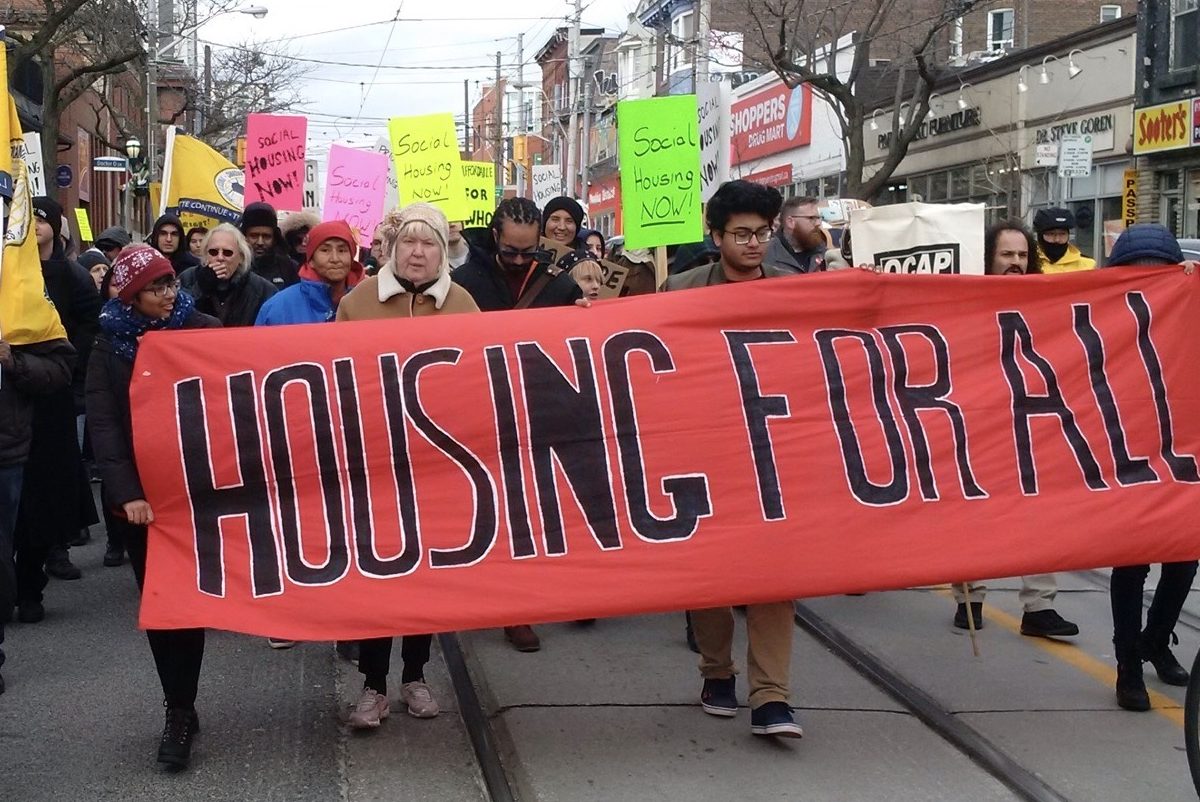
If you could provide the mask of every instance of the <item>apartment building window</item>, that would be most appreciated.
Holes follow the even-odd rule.
[[[670,42],[668,49],[668,72],[672,73],[679,69],[691,66],[695,44],[695,16],[693,11],[687,11],[674,18],[671,23]]]
[[[1102,5],[1100,9],[1100,22],[1104,23],[1119,19],[1122,15],[1122,8],[1118,5]]]
[[[1006,9],[996,9],[989,12],[987,28],[988,49],[992,51],[1004,51],[1012,48],[1014,44],[1015,12],[1011,7]]]
[[[1171,34],[1172,32],[1172,69],[1181,69],[1195,66],[1200,63],[1200,0],[1173,0]]]

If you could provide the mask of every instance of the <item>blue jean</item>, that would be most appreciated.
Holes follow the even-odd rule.
[[[11,613],[16,597],[16,583],[13,556],[14,532],[21,492],[24,466],[20,465],[0,467],[0,647],[4,642],[4,623]],[[0,648],[0,667],[5,662],[4,650]]]

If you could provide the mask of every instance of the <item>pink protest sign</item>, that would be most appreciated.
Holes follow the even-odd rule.
[[[345,220],[355,229],[363,246],[369,247],[373,232],[383,218],[389,169],[388,156],[377,152],[331,145],[328,161],[323,209],[323,220]]]
[[[259,114],[249,114],[247,123],[245,204],[261,201],[271,204],[276,210],[300,211],[303,207],[307,121],[305,117]]]

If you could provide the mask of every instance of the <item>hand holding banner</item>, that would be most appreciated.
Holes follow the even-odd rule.
[[[440,208],[450,221],[461,221],[468,217],[465,185],[453,116],[448,113],[430,115],[392,118],[389,122],[390,145],[400,189],[400,201],[403,206],[417,201],[430,203]]]
[[[383,218],[387,175],[387,158],[382,154],[332,144],[329,155],[322,215],[322,220],[346,220],[358,233],[361,245],[368,247],[375,229]]]
[[[307,122],[306,117],[262,114],[249,114],[247,123],[246,184],[245,199],[247,203],[263,201],[270,204],[278,211],[299,211],[304,208],[305,160]]]
[[[621,176],[626,248],[639,248],[696,242],[704,237],[701,209],[700,154],[696,95],[684,95],[619,102],[617,108],[620,163],[624,166]]]

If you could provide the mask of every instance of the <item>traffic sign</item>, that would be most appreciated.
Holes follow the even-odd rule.
[[[93,158],[93,169],[97,172],[117,172],[122,173],[127,170],[127,161],[125,157],[115,156],[104,156]]]
[[[73,172],[69,165],[59,165],[56,172],[56,182],[58,187],[65,189],[71,186],[73,179]]]
[[[1073,134],[1063,134],[1060,139],[1059,146],[1058,173],[1060,177],[1070,178],[1087,177],[1092,173],[1092,159],[1093,141],[1091,135]]]

